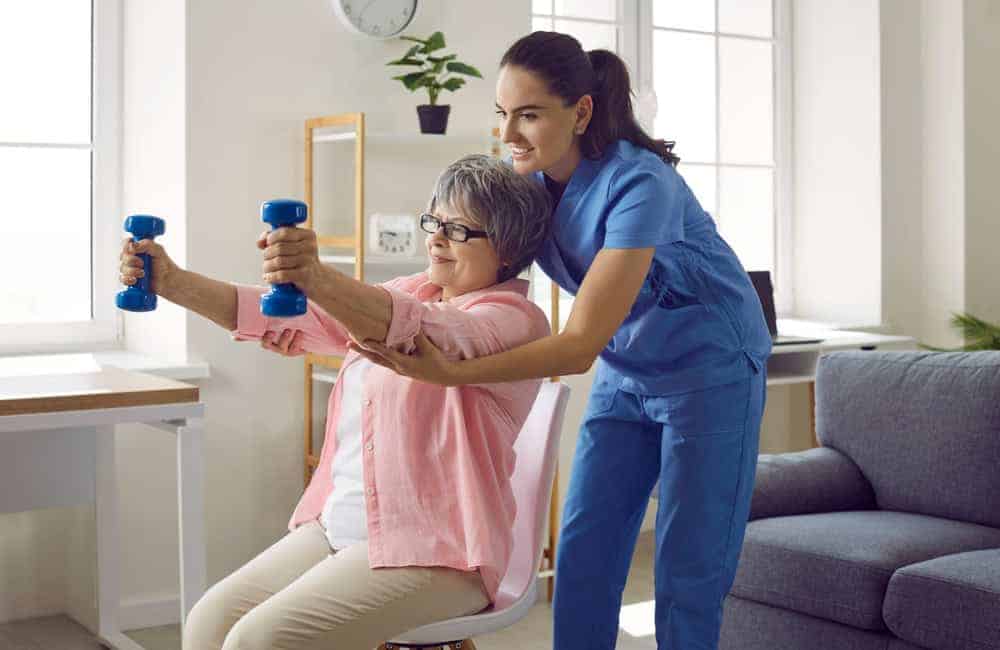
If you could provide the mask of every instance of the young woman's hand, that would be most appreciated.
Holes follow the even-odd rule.
[[[127,237],[123,239],[120,257],[119,281],[126,286],[133,285],[146,274],[142,258],[137,256],[141,253],[149,255],[152,268],[152,281],[149,289],[156,294],[162,294],[165,286],[174,278],[179,268],[169,257],[162,246],[151,239],[136,241],[131,237]]]
[[[360,344],[352,342],[349,347],[356,350],[363,356],[374,363],[394,371],[398,374],[422,381],[447,386],[461,385],[458,372],[458,362],[450,361],[424,334],[420,333],[415,338],[416,348],[412,354],[407,354],[396,351],[377,341],[367,340]]]
[[[288,357],[304,356],[305,351],[302,345],[303,334],[301,330],[296,330],[285,328],[280,333],[270,330],[266,331],[262,337],[260,343],[262,348]]]
[[[316,233],[312,229],[296,227],[284,227],[276,230],[263,232],[257,240],[257,247],[264,251],[264,262],[262,268],[264,281],[270,284],[292,283],[306,295],[310,296],[321,282],[326,269],[319,259]]]

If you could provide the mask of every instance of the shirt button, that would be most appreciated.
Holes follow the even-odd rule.
[[[366,449],[369,451],[373,451],[374,447],[374,445],[372,442],[368,442],[366,446]]]
[[[365,399],[364,401],[364,405],[366,406],[370,406],[371,404],[371,400],[369,399]]]
[[[371,496],[375,494],[375,491],[374,487],[368,487],[367,490],[368,495],[370,495]]]

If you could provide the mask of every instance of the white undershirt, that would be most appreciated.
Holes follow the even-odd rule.
[[[332,490],[324,506],[321,516],[321,521],[331,548],[338,550],[368,539],[363,479],[361,418],[363,377],[372,364],[366,359],[359,359],[346,369],[343,379],[342,396],[336,432],[336,450],[331,465]]]

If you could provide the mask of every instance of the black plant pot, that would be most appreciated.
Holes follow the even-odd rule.
[[[417,110],[420,124],[421,132],[427,134],[444,134],[446,131],[449,113],[450,113],[450,105],[418,105]]]

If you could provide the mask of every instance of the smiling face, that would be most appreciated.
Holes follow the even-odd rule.
[[[462,294],[492,286],[497,283],[498,274],[501,264],[495,248],[487,237],[471,238],[464,242],[456,242],[446,238],[443,226],[435,233],[427,235],[425,242],[430,262],[428,277],[430,282],[442,288],[442,298],[446,300]],[[451,206],[437,205],[431,213],[443,222],[462,224],[471,230],[483,230],[482,226],[462,211]]]
[[[552,179],[562,183],[567,182],[582,158],[579,141],[581,135],[586,129],[592,115],[593,103],[590,95],[585,95],[567,107],[561,97],[551,93],[543,79],[522,67],[506,65],[500,69],[496,90],[496,104],[502,139],[511,152],[515,171],[522,175],[542,170]]]

